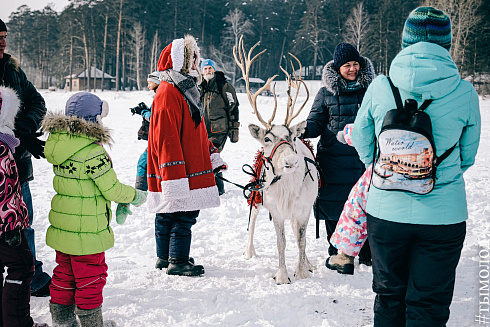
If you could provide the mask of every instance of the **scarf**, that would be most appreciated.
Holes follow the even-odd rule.
[[[361,89],[362,86],[358,80],[356,79],[355,81],[351,81],[347,82],[347,84],[344,90],[349,91],[355,91]]]
[[[194,80],[191,76],[185,75],[179,72],[172,69],[167,69],[161,73],[160,80],[167,82],[171,84],[177,88],[183,96],[188,105],[190,113],[192,118],[195,123],[196,128],[200,123],[202,119],[204,111],[200,97],[200,93],[196,84]]]

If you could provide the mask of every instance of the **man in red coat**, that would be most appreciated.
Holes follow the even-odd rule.
[[[167,274],[174,275],[196,276],[204,273],[203,266],[194,264],[189,258],[191,239],[191,228],[196,222],[200,209],[220,206],[218,190],[216,186],[213,172],[227,167],[208,138],[203,118],[203,107],[200,100],[200,93],[194,80],[189,74],[191,69],[195,70],[199,60],[199,49],[195,40],[192,36],[187,35],[184,39],[176,39],[162,51],[157,67],[162,73],[160,86],[157,90],[152,106],[148,144],[148,207],[151,212],[156,212],[155,231],[158,258],[156,268],[167,268]]]

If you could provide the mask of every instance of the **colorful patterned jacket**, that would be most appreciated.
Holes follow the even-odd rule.
[[[0,238],[2,238],[4,233],[16,229],[24,229],[29,227],[29,222],[27,208],[22,198],[17,167],[14,158],[15,147],[19,145],[19,140],[12,136],[6,134],[0,133]]]

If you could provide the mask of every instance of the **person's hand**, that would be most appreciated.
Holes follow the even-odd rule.
[[[146,201],[147,196],[147,192],[136,189],[136,196],[134,200],[130,203],[136,207],[138,207],[145,203]]]
[[[120,203],[117,205],[116,214],[116,221],[117,223],[122,225],[125,221],[128,215],[132,215],[132,213],[129,209],[129,204],[127,203]]]
[[[336,137],[339,142],[343,144],[347,144],[347,143],[344,137],[344,131],[342,130],[337,133]]]
[[[142,115],[141,114],[143,110],[148,110],[150,110],[149,109],[144,102],[142,102],[138,104],[139,105],[133,108],[130,108],[131,111],[133,115],[136,114]]]
[[[40,136],[44,134],[41,132],[24,132],[16,131],[16,135],[20,141],[20,145],[33,155],[36,159],[45,158],[44,153],[44,149],[45,141],[38,139],[39,135]]]
[[[225,171],[227,170],[227,166],[228,165],[224,164],[218,167],[213,170],[213,173],[216,174],[220,172]]]
[[[239,129],[240,123],[238,122],[230,122],[230,127],[228,133],[228,137],[230,138],[230,142],[234,143],[238,142],[239,138]]]

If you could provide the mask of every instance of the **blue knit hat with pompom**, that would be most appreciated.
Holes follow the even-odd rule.
[[[451,44],[451,23],[449,18],[443,11],[430,7],[418,7],[410,13],[405,23],[402,36],[402,48],[405,48],[419,42],[428,42],[440,45],[449,51]]]

